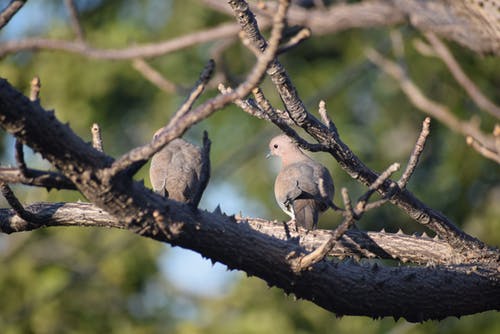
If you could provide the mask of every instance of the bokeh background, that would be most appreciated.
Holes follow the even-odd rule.
[[[52,228],[0,237],[0,333],[294,333],[500,333],[500,316],[494,311],[465,317],[421,324],[410,324],[403,320],[348,317],[339,318],[309,302],[296,300],[256,278],[248,278],[241,272],[230,272],[221,264],[214,264],[195,253],[145,239],[128,232],[94,228]],[[280,57],[308,108],[314,112],[322,98],[343,139],[370,168],[381,171],[394,162],[406,163],[425,115],[410,104],[396,83],[368,61],[363,52],[366,47],[372,47],[393,58],[391,36],[401,36],[405,52],[402,60],[411,76],[426,95],[446,105],[461,118],[477,117],[485,131],[491,131],[495,120],[479,109],[456,83],[440,60],[422,56],[413,49],[412,42],[421,35],[408,25],[389,28],[351,30],[327,36],[313,37],[294,50]],[[94,121],[101,125],[105,151],[115,157],[150,140],[155,130],[164,125],[184,99],[185,91],[194,83],[207,60],[216,56],[218,70],[226,73],[226,84],[233,85],[243,78],[254,63],[254,56],[235,39],[202,44],[153,59],[148,63],[179,87],[177,92],[167,93],[158,89],[133,68],[130,61],[103,61],[61,52],[24,52],[4,57],[0,63],[0,76],[28,95],[31,78],[37,74],[42,80],[41,103],[82,137],[90,141],[90,127]],[[227,213],[282,220],[288,219],[275,204],[272,188],[278,164],[265,158],[268,140],[279,132],[274,126],[251,117],[231,105],[190,129],[185,137],[200,144],[203,130],[208,130],[212,143],[212,178],[200,206],[211,211],[218,205]],[[463,137],[434,120],[422,160],[409,185],[410,190],[432,207],[443,212],[463,229],[491,245],[500,245],[500,169],[467,146]],[[116,48],[164,40],[227,22],[232,18],[209,9],[196,0],[76,1],[87,40],[96,47]],[[74,38],[63,1],[39,0],[28,2],[0,33],[0,41],[39,36],[66,39]],[[500,62],[498,58],[480,56],[452,43],[448,44],[464,69],[488,97],[500,104]],[[395,207],[387,206],[367,214],[357,226],[362,229],[413,232],[424,230]],[[85,200],[79,193],[15,186],[14,190],[23,202]],[[363,187],[351,180],[329,155],[313,154],[330,169],[338,188],[347,187],[354,199],[363,192]],[[2,165],[14,164],[13,138],[2,132],[0,144]],[[37,155],[26,149],[28,165],[38,168],[52,168]],[[320,228],[333,228],[340,220],[335,214],[325,214],[320,220]],[[267,79],[262,87],[275,106],[281,107],[279,98]],[[150,186],[146,165],[136,176]],[[200,100],[216,95],[215,83]],[[2,8],[10,1],[0,1]],[[2,208],[9,206],[1,199]],[[341,202],[337,193],[335,203]]]

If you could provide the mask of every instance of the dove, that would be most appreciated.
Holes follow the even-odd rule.
[[[199,202],[208,182],[210,171],[209,151],[210,147],[210,142],[205,132],[203,140],[203,149],[190,143],[183,139],[177,138],[168,143],[165,147],[154,155],[151,161],[149,173],[152,186],[154,191],[161,195],[179,202],[187,203],[196,208]],[[154,139],[159,133],[161,129],[155,134]]]
[[[317,227],[319,213],[326,211],[329,207],[336,208],[332,201],[334,194],[334,186],[332,178],[327,168],[317,162],[301,151],[301,150],[291,138],[285,135],[279,135],[271,140],[269,146],[270,151],[268,156],[276,156],[280,158],[282,163],[280,171],[276,178],[274,186],[274,191],[276,200],[281,209],[295,221],[296,225],[311,230]]]

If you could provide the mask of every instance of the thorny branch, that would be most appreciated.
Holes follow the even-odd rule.
[[[263,38],[246,2],[234,0],[230,3],[247,38],[259,52],[255,66],[245,81],[234,89],[222,88],[222,93],[192,110],[193,105],[209,79],[213,63],[201,76],[192,93],[169,123],[152,142],[131,151],[115,161],[103,153],[99,136],[93,137],[94,149],[84,143],[67,128],[59,129],[62,125],[37,104],[25,101],[3,80],[0,86],[0,125],[41,152],[61,173],[33,171],[27,168],[22,158],[18,158],[19,168],[0,168],[0,178],[3,193],[14,210],[0,209],[0,231],[6,233],[30,230],[47,226],[105,226],[129,229],[141,235],[189,248],[233,268],[241,269],[302,298],[306,298],[331,311],[377,316],[402,316],[411,321],[440,318],[454,314],[466,314],[497,308],[499,252],[467,235],[450,223],[447,218],[416,200],[405,188],[422,152],[429,130],[429,119],[425,121],[405,172],[397,183],[389,178],[400,166],[395,163],[379,175],[368,169],[341,140],[334,123],[328,116],[324,102],[319,104],[320,123],[306,110],[283,66],[277,60],[289,1],[282,0],[273,21],[273,28],[268,42]],[[140,184],[131,181],[131,175],[121,173],[148,159],[171,140],[181,135],[190,127],[233,101],[245,107],[247,112],[276,124],[295,139],[303,148],[330,152],[351,175],[369,186],[353,208],[346,189],[342,189],[344,221],[333,231],[287,232],[281,224],[257,219],[225,216],[221,211],[211,213],[201,210],[185,210],[184,206],[153,194]],[[442,239],[360,231],[348,228],[365,212],[389,201],[401,207],[413,218],[434,230]],[[83,203],[37,203],[25,209],[5,183],[10,182],[69,189],[76,187],[96,205]],[[414,280],[428,285],[429,293],[441,296],[445,305],[455,305],[456,310],[422,307],[420,296],[412,295],[382,303],[377,302],[404,288],[415,290]],[[427,268],[422,266],[392,269],[384,266],[322,261],[327,255],[340,257],[392,258],[422,264],[439,264],[443,267]],[[67,156],[62,156],[60,150],[44,152],[43,140],[34,123],[43,119],[57,130],[56,136],[63,137]],[[285,104],[285,111],[274,108],[257,87],[267,69]],[[293,124],[300,126],[317,140],[318,144],[309,144],[292,128]],[[476,289],[459,289],[464,292],[458,296],[451,280],[467,282]],[[364,301],[344,294],[354,282]],[[376,191],[382,194],[383,199],[369,204],[369,197]],[[237,255],[215,246],[223,243]],[[210,144],[205,135],[204,148],[207,155]],[[415,312],[407,308],[407,302],[417,307]],[[264,250],[265,256],[256,255],[255,249]],[[19,118],[27,131],[19,131]],[[252,91],[256,100],[245,98]],[[22,149],[17,148],[18,155],[22,157]]]

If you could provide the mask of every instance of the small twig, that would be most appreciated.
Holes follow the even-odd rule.
[[[9,5],[0,13],[0,29],[4,27],[20,9],[25,5],[26,1],[27,0],[21,1],[23,0],[13,0],[15,1],[11,1]]]
[[[393,193],[392,191],[387,191],[385,198],[379,201],[370,204],[373,205],[368,206],[367,202],[372,195],[381,187],[386,180],[388,180],[393,173],[399,170],[401,164],[397,163],[392,163],[386,170],[380,174],[376,180],[369,186],[367,192],[364,193],[357,201],[355,214],[357,219],[360,219],[363,213],[369,210],[374,208],[379,207],[384,204],[389,200]],[[395,190],[393,185],[392,189]]]
[[[0,58],[16,52],[44,49],[45,50],[55,50],[77,54],[93,59],[112,60],[128,60],[138,58],[148,58],[157,57],[183,49],[222,38],[231,37],[235,36],[239,30],[239,25],[232,23],[229,24],[225,23],[213,28],[201,30],[176,38],[155,43],[151,43],[118,49],[105,49],[95,48],[88,45],[84,45],[79,41],[71,41],[41,38],[28,38],[19,40],[7,41],[0,44]]]
[[[485,157],[494,161],[495,161],[500,164],[500,153],[498,152],[493,151],[483,146],[480,142],[476,140],[471,136],[467,136],[466,139],[466,143],[470,146],[474,148],[474,150],[475,150]]]
[[[169,126],[173,126],[178,120],[190,111],[194,103],[199,97],[201,95],[212,76],[214,72],[215,67],[215,63],[213,60],[209,60],[200,75],[198,80],[184,102],[169,122]]]
[[[29,97],[32,102],[39,102],[39,97],[41,86],[41,81],[39,77],[37,76],[35,76],[32,80],[30,84],[30,97]]]
[[[493,131],[493,135],[495,139],[495,147],[497,152],[500,152],[500,124],[495,124],[494,130]]]
[[[327,149],[324,145],[318,144],[312,144],[305,141],[291,126],[295,124],[287,112],[274,108],[259,87],[255,87],[252,91],[256,101],[261,110],[263,110],[270,120],[282,130],[285,134],[294,139],[298,146],[312,152],[326,151]]]
[[[334,247],[336,243],[354,223],[355,221],[347,189],[343,187],[341,191],[345,206],[344,215],[344,221],[331,233],[331,237],[324,243],[309,254],[293,259],[291,262],[292,269],[297,273],[302,271],[308,268],[314,264],[324,259],[331,251]]]
[[[70,17],[71,24],[72,28],[75,33],[77,40],[81,42],[84,42],[85,38],[84,32],[82,27],[80,21],[77,9],[75,4],[73,0],[65,0],[65,4],[68,10]]]
[[[37,216],[30,212],[25,210],[24,208],[11,189],[6,183],[0,182],[0,190],[2,194],[12,208],[17,214],[20,217],[30,223],[35,223],[39,220]]]
[[[329,131],[333,133],[337,133],[337,129],[334,123],[332,122],[327,113],[326,106],[326,104],[324,100],[321,100],[319,103],[318,113],[319,113],[323,123],[328,127]]]
[[[66,177],[60,173],[57,172],[28,169],[24,174],[19,168],[5,167],[0,167],[0,182],[9,183],[20,183],[26,185],[46,188],[47,190],[54,189],[63,189],[76,190],[75,185]]]
[[[278,125],[284,123],[290,126],[294,125],[293,119],[291,119],[286,111],[273,107],[270,102],[265,96],[262,90],[258,86],[252,90],[256,102],[259,107],[269,116],[269,120]]]
[[[422,125],[422,129],[415,145],[407,166],[405,171],[402,176],[397,182],[400,189],[404,189],[405,188],[417,165],[422,152],[425,146],[426,140],[430,132],[429,128],[430,126],[430,118],[426,117]]]
[[[437,55],[435,49],[427,43],[423,41],[423,40],[419,38],[415,38],[412,42],[414,48],[421,54],[428,57],[437,57]]]
[[[472,122],[466,122],[459,119],[445,106],[426,97],[422,92],[408,76],[404,69],[396,63],[384,57],[373,49],[368,49],[366,52],[368,59],[381,68],[384,72],[392,77],[399,82],[400,87],[414,106],[420,110],[436,118],[452,130],[467,136],[471,136],[481,143],[482,145],[491,149],[493,145],[491,137],[485,134]]]
[[[426,32],[425,36],[432,46],[439,57],[445,64],[455,79],[463,88],[477,105],[482,109],[494,116],[500,119],[500,107],[496,105],[483,94],[477,86],[467,75],[460,66],[460,65],[446,46],[433,32]]]
[[[93,123],[91,130],[92,136],[92,144],[95,149],[101,152],[105,152],[103,150],[103,144],[100,126],[96,123]]]
[[[29,177],[28,173],[29,171],[26,164],[24,157],[23,143],[18,139],[16,137],[15,144],[15,157],[19,170],[24,177]],[[39,95],[41,86],[41,82],[39,77],[35,76],[32,80],[30,84],[30,101],[35,102],[39,102]]]
[[[254,100],[250,99],[241,99],[237,98],[232,102],[245,112],[257,118],[265,120],[269,120],[269,116],[261,109],[256,104]],[[228,94],[233,92],[233,89],[230,87],[225,87],[221,82],[218,86],[218,90],[223,94]]]
[[[24,157],[23,144],[20,140],[16,139],[15,144],[15,159],[17,163],[19,170],[23,176],[28,177],[28,170]]]
[[[170,94],[175,93],[179,90],[175,84],[168,80],[160,73],[148,64],[145,60],[141,58],[137,58],[132,61],[132,67],[144,76],[144,77],[160,89],[165,92]]]
[[[311,36],[311,30],[308,28],[302,28],[291,38],[284,44],[279,47],[277,54],[280,55],[294,48],[307,39]]]

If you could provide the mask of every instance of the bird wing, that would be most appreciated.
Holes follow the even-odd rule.
[[[185,142],[183,145],[176,147],[172,155],[167,169],[166,182],[166,188],[171,198],[178,201],[192,203],[198,189],[202,165],[201,158],[201,151],[195,146]]]

